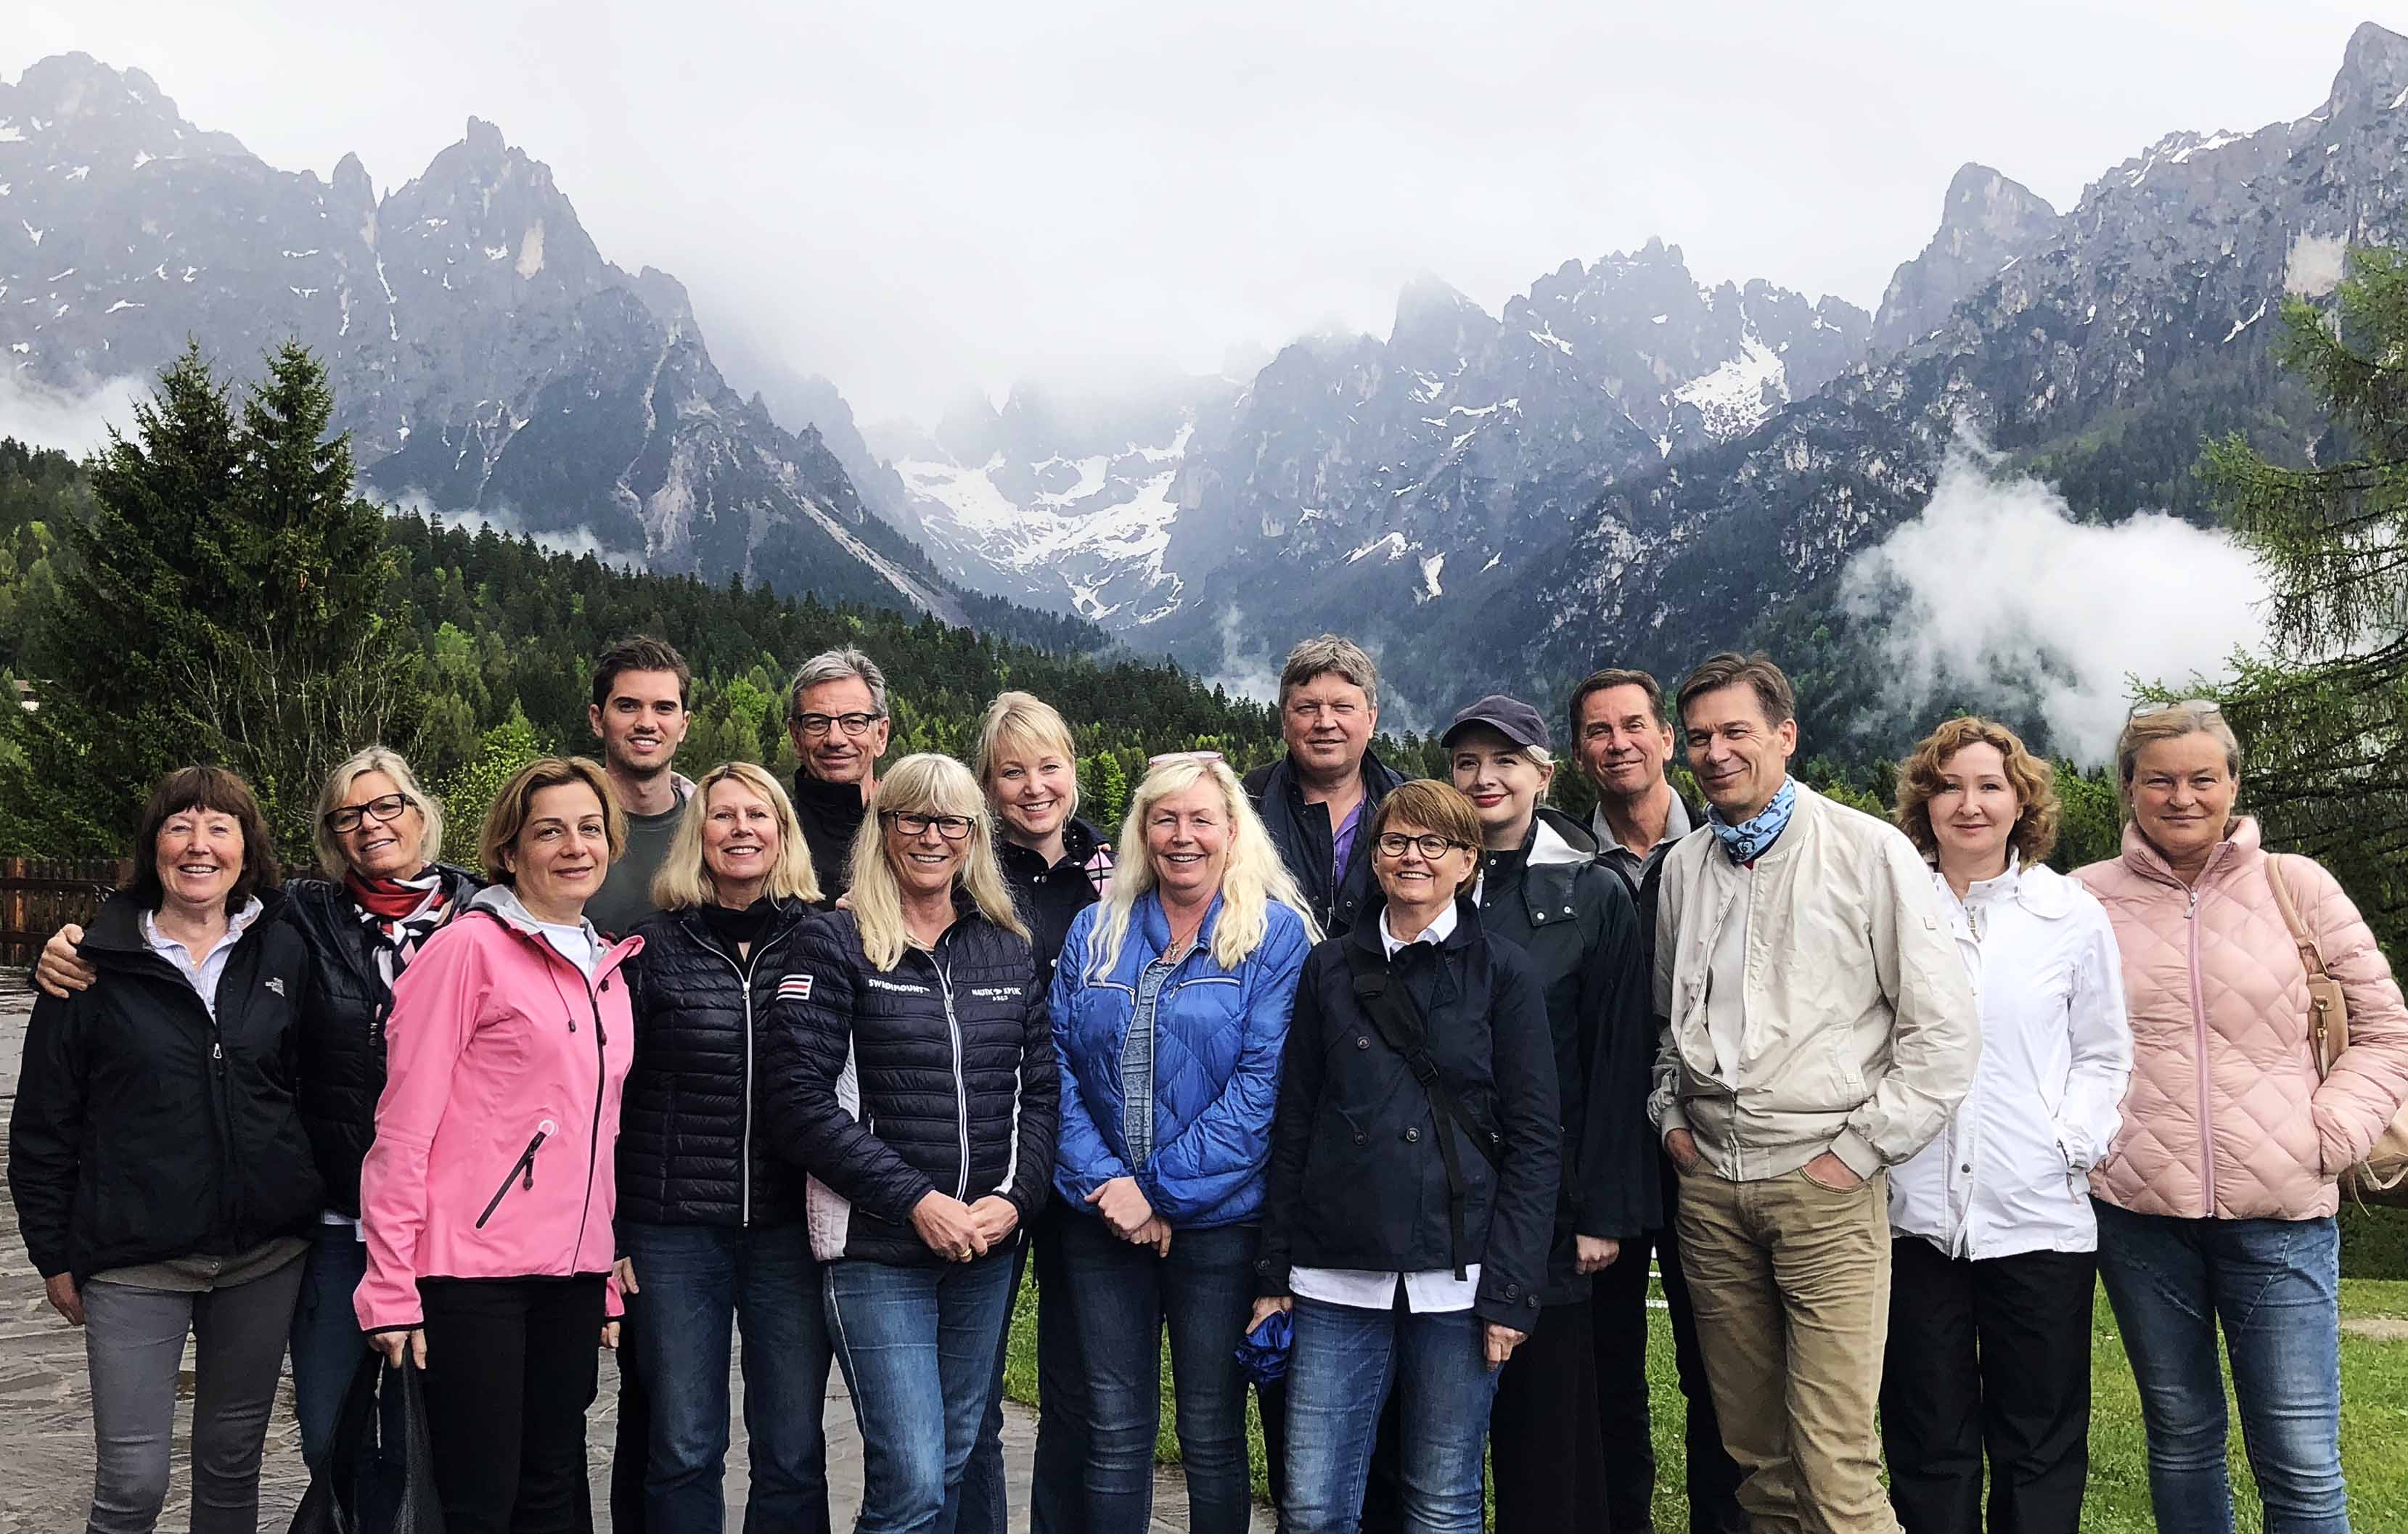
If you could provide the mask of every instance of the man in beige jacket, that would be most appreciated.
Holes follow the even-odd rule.
[[[1650,1111],[1682,1178],[1677,1220],[1708,1377],[1727,1447],[1746,1473],[1738,1497],[1756,1531],[1895,1534],[1899,1527],[1880,1484],[1875,1416],[1887,1318],[1890,1253],[1885,1171],[1933,1140],[1971,1083],[1980,1041],[1977,1006],[1926,867],[1905,837],[1886,823],[1829,801],[1787,775],[1798,735],[1792,687],[1769,658],[1720,653],[1693,670],[1677,695],[1688,759],[1710,808],[1706,824],[1671,849],[1661,867],[1654,990],[1663,1030]]]

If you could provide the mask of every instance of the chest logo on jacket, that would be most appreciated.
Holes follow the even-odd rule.
[[[866,975],[861,978],[868,988],[899,994],[916,996],[925,996],[930,994],[930,988],[924,984],[893,982],[875,975]]]
[[[812,994],[813,977],[807,973],[794,973],[781,978],[776,995],[780,1001],[808,1001]]]

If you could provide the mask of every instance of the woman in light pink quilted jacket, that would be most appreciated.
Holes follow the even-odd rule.
[[[2339,1448],[2337,1176],[2367,1153],[2408,1094],[2408,1007],[2365,922],[2333,877],[2307,857],[2269,855],[2254,819],[2237,816],[2239,746],[2218,710],[2196,700],[2136,714],[2118,746],[2118,765],[2129,816],[2121,856],[2076,873],[2107,909],[2121,950],[2135,1058],[2120,1134],[2091,1180],[2100,1225],[2100,1267],[2140,1389],[2148,1437],[2152,1496],[2159,1530],[2190,1534],[2233,1527],[2216,1332],[2220,1325],[2269,1534],[2346,1534],[2349,1525]],[[2349,1003],[2351,1043],[2321,1080],[2311,1048],[2305,968],[2271,883],[2277,872]]]

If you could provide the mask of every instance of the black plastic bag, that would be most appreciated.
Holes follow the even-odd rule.
[[[443,1534],[444,1522],[432,1471],[432,1456],[418,1370],[415,1367],[388,1368],[380,1355],[366,1352],[346,1395],[325,1461],[317,1470],[289,1528],[289,1534]]]

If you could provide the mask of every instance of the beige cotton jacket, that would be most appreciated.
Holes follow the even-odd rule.
[[[1713,1172],[1738,1182],[1780,1177],[1828,1150],[1864,1178],[1913,1156],[1939,1133],[1972,1082],[1980,1044],[1979,1009],[1926,865],[1903,834],[1886,823],[1833,802],[1799,784],[1790,824],[1747,875],[1736,877],[1710,828],[1700,827],[1669,852],[1661,869],[1654,998],[1663,1029],[1649,1111],[1660,1135],[1686,1127]],[[1734,1069],[1719,1062],[1707,1023],[1710,964],[1721,928],[1745,899],[1744,1016]]]

